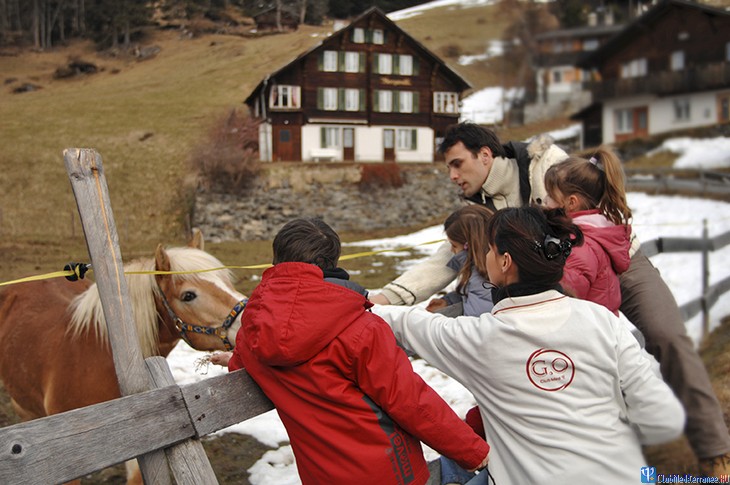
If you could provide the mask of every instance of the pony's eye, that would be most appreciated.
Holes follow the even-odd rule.
[[[190,291],[185,291],[181,296],[181,300],[185,302],[189,302],[195,299],[197,296],[194,292]]]

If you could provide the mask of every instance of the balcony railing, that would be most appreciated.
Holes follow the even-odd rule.
[[[594,102],[620,97],[643,94],[654,94],[660,96],[675,95],[685,93],[726,88],[730,88],[730,62],[718,62],[699,67],[688,68],[682,71],[665,71],[651,74],[647,76],[627,79],[613,79],[601,81],[591,81],[584,83],[584,89],[592,91]]]

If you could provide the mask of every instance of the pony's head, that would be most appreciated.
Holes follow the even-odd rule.
[[[153,258],[136,260],[125,266],[125,273],[146,273],[127,275],[128,286],[133,313],[142,350],[145,357],[152,355],[167,355],[181,336],[197,350],[226,350],[224,337],[233,344],[240,325],[240,313],[227,328],[220,329],[236,305],[246,297],[233,287],[231,274],[218,259],[203,250],[202,237],[197,233],[189,247],[167,248],[159,245]],[[96,284],[77,297],[72,304],[72,318],[70,330],[76,336],[93,328],[102,341],[108,341],[104,316]]]

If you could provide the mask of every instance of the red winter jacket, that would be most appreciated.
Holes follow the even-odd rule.
[[[362,294],[333,283],[325,282],[320,268],[307,263],[281,263],[265,271],[261,282],[250,297],[229,365],[230,371],[244,367],[275,405],[289,436],[302,484],[424,484],[429,476],[419,440],[468,469],[478,466],[490,449],[414,371],[405,353],[397,345],[393,334],[387,323],[365,309],[370,305]]]
[[[631,230],[629,225],[615,225],[603,216],[598,209],[594,209],[571,214],[574,223],[580,227],[585,237],[584,245],[574,247],[566,262],[561,282],[565,288],[573,291],[576,297],[603,305],[617,315],[621,302],[621,295],[618,275],[626,271],[630,263],[629,251]]]

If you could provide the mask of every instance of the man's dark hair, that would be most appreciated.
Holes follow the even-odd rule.
[[[285,262],[303,262],[313,264],[324,270],[336,268],[340,256],[341,244],[339,237],[335,231],[320,218],[300,218],[291,221],[284,225],[274,238],[273,245],[273,264]]]
[[[471,122],[463,122],[448,127],[443,140],[438,149],[439,153],[443,154],[460,141],[475,157],[482,147],[486,146],[491,150],[494,157],[505,157],[505,152],[503,147],[496,134],[491,130]]]

